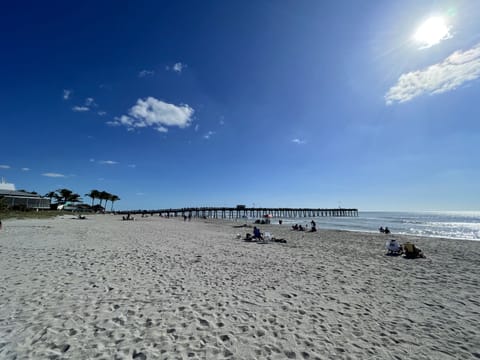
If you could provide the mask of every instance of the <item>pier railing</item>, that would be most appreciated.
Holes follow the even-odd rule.
[[[251,218],[262,218],[266,217],[281,218],[319,217],[354,217],[358,216],[358,209],[350,208],[263,208],[253,207],[249,208],[245,207],[240,208],[236,207],[192,207],[190,208],[167,209],[149,210],[141,210],[121,211],[117,213],[124,214],[128,213],[133,214],[146,214],[153,215],[157,214],[161,216],[181,216],[207,218],[224,219]]]

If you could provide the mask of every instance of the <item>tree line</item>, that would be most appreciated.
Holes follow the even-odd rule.
[[[68,189],[64,188],[49,192],[44,196],[49,198],[51,203],[54,198],[57,205],[61,205],[67,202],[81,202],[82,200],[80,195]],[[103,208],[107,209],[106,208],[108,201],[112,202],[111,203],[111,211],[113,211],[113,206],[116,201],[120,200],[119,196],[103,191],[95,190],[95,189],[84,195],[87,197],[90,197],[92,200],[91,206],[94,207],[94,202],[97,198],[99,201],[98,205],[102,207],[102,202],[105,201]]]

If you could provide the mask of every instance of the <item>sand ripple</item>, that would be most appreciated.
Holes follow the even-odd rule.
[[[57,359],[398,359],[480,359],[480,242],[414,239],[429,257],[424,260],[408,260],[383,256],[384,236],[329,231],[313,234],[293,232],[271,226],[265,229],[288,240],[287,244],[264,244],[246,243],[235,239],[235,230],[231,225],[194,221],[185,223],[174,219],[147,218],[125,223],[114,216],[92,216],[84,222],[69,219],[7,221],[0,235],[0,269],[3,279],[0,285],[0,355],[2,359],[44,358]]]

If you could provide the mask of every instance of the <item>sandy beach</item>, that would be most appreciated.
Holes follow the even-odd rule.
[[[252,230],[234,227],[235,223],[195,219],[191,222],[157,217],[139,218],[134,221],[121,221],[121,216],[105,215],[87,215],[88,220],[73,220],[72,215],[46,220],[5,220],[0,235],[0,359],[480,359],[480,242],[321,230],[315,233],[291,231],[287,226],[260,225],[261,230],[287,240],[286,244],[277,243],[261,244],[244,242],[236,237]],[[428,258],[412,260],[385,256],[385,241],[389,238],[415,242]]]

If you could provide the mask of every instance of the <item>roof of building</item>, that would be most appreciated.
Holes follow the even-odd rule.
[[[25,197],[32,198],[44,198],[44,197],[38,194],[35,194],[27,192],[20,191],[4,190],[0,189],[0,196],[20,197],[22,197],[27,198]]]

